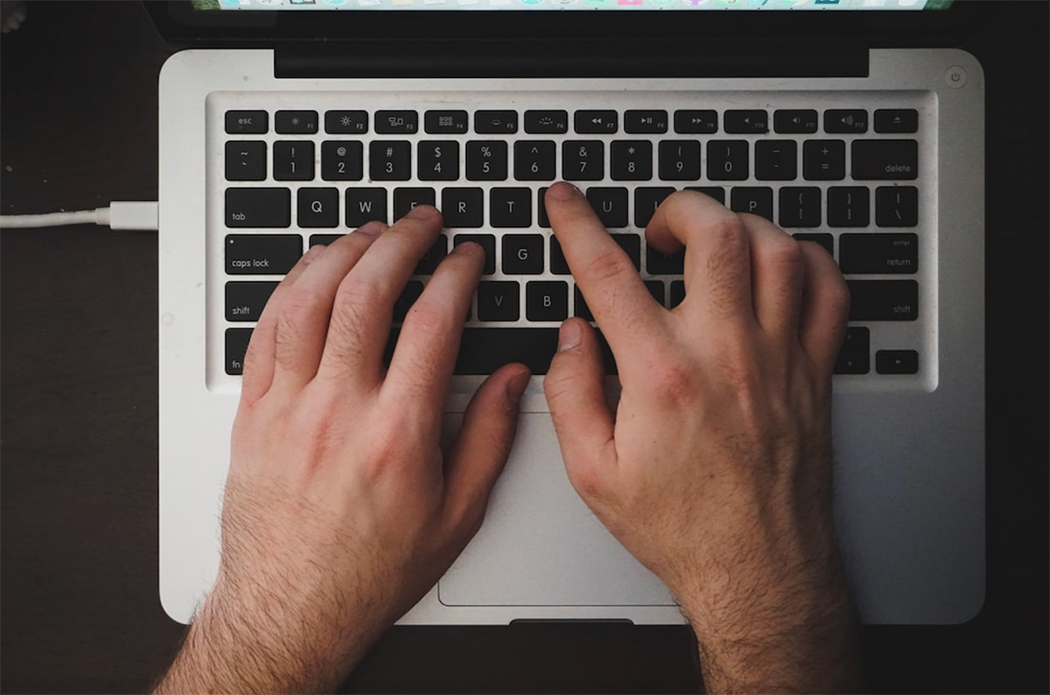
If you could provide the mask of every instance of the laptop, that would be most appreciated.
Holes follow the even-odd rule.
[[[656,300],[671,309],[683,298],[682,258],[649,250],[643,232],[659,202],[676,189],[696,189],[825,246],[840,264],[853,294],[849,328],[834,374],[834,514],[847,572],[862,620],[869,623],[960,624],[980,612],[985,591],[984,204],[984,82],[980,64],[957,46],[975,17],[971,7],[942,0],[198,0],[146,4],[165,37],[190,47],[170,57],[160,75],[159,341],[160,345],[160,598],[170,617],[188,623],[210,589],[219,566],[221,502],[245,348],[269,293],[311,244],[328,243],[372,218],[392,222],[421,202],[442,208],[448,228],[420,263],[394,311],[395,328],[446,252],[465,239],[482,243],[489,256],[472,308],[446,406],[445,424],[452,430],[484,375],[513,360],[532,368],[515,445],[480,531],[439,583],[399,623],[457,625],[553,620],[619,620],[645,625],[685,622],[667,588],[623,549],[581,502],[566,477],[542,387],[560,322],[572,314],[590,318],[550,229],[541,199],[553,180],[574,180],[637,267]],[[609,395],[616,395],[615,362],[607,355]]]

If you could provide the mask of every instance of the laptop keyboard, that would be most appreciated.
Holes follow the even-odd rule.
[[[223,306],[221,358],[225,375],[239,375],[251,331],[272,291],[310,245],[327,244],[371,219],[392,223],[418,203],[438,206],[447,228],[419,264],[395,308],[389,354],[404,316],[443,257],[457,244],[473,240],[487,250],[486,266],[465,329],[456,369],[457,374],[487,374],[509,361],[524,361],[536,375],[545,373],[556,348],[558,325],[570,315],[593,319],[573,280],[544,211],[545,188],[559,178],[579,185],[617,243],[626,251],[657,303],[672,309],[684,299],[683,254],[664,255],[646,246],[643,232],[658,204],[677,189],[700,190],[735,210],[765,216],[798,238],[817,242],[833,254],[846,276],[852,297],[850,326],[834,372],[885,379],[918,374],[926,358],[920,316],[920,151],[922,102],[896,104],[877,99],[863,108],[819,108],[820,94],[756,99],[764,108],[623,108],[612,93],[603,108],[573,108],[570,95],[558,95],[565,108],[345,108],[368,100],[336,94],[308,95],[312,108],[271,108],[252,103],[220,111],[221,163],[214,161],[211,181],[222,180]],[[615,364],[606,348],[606,368],[614,374]]]

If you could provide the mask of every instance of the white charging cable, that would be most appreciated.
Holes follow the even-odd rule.
[[[158,202],[143,202],[113,201],[108,207],[82,211],[27,215],[0,215],[0,229],[31,228],[40,228],[84,224],[93,224],[109,227],[114,230],[135,230],[154,231],[158,230]]]

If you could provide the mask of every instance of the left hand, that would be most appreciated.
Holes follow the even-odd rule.
[[[523,365],[509,365],[492,374],[474,395],[455,443],[446,454],[439,445],[443,406],[457,353],[463,323],[483,267],[484,253],[476,244],[461,245],[445,258],[406,318],[389,370],[382,363],[394,303],[420,257],[432,246],[441,228],[441,215],[431,207],[419,207],[388,229],[374,222],[324,248],[312,249],[278,287],[259,321],[246,356],[241,399],[232,435],[232,456],[222,516],[222,557],[218,581],[192,628],[186,649],[196,650],[197,666],[213,680],[182,682],[190,690],[317,690],[337,687],[382,632],[424,596],[449,567],[482,523],[489,494],[507,459],[516,429],[519,400],[530,375]]]

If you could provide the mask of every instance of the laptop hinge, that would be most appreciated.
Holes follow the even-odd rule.
[[[731,45],[705,41],[689,42],[625,41],[612,52],[608,41],[560,41],[524,40],[497,44],[481,41],[401,41],[393,52],[388,41],[363,41],[327,42],[305,45],[279,45],[275,50],[275,74],[276,78],[509,77],[752,77],[775,78],[804,77],[866,77],[868,73],[868,50],[864,47],[833,47],[784,42],[735,42]]]

